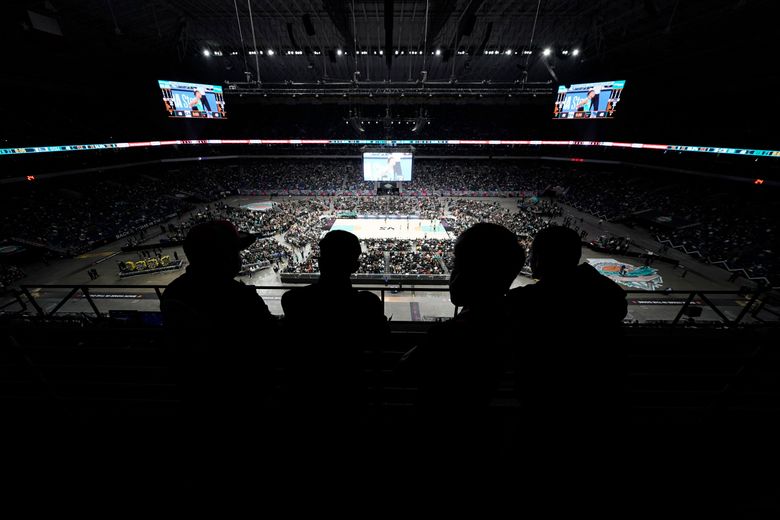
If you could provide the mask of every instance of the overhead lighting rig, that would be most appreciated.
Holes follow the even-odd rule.
[[[437,81],[389,82],[359,82],[357,75],[352,81],[303,83],[290,82],[257,84],[253,82],[224,82],[227,86],[226,95],[233,95],[275,97],[328,97],[355,98],[392,97],[403,98],[410,102],[424,98],[464,98],[523,97],[555,94],[552,81],[542,82],[493,82],[481,81],[469,82]]]

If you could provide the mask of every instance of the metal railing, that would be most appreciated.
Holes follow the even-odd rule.
[[[700,316],[702,311],[692,312],[693,307],[710,308],[722,324],[731,327],[739,325],[749,314],[758,322],[780,322],[780,312],[774,302],[776,297],[767,290],[757,289],[751,292],[728,290],[682,290],[660,291],[627,290],[626,294],[629,300],[629,305],[643,305],[665,302],[681,306],[672,320],[652,320],[678,326],[685,316],[693,317]],[[166,285],[54,285],[23,285],[9,297],[7,302],[0,304],[0,313],[11,313],[18,314],[27,313],[31,307],[36,315],[42,317],[51,317],[61,310],[66,304],[80,294],[87,303],[95,317],[103,317],[105,313],[100,310],[95,300],[95,290],[117,291],[115,296],[121,296],[121,291],[132,290],[143,290],[153,292],[159,300]],[[355,284],[354,288],[378,293],[384,306],[387,293],[403,293],[448,292],[450,288],[439,286],[365,285]],[[727,296],[734,304],[742,307],[735,318],[729,318],[714,300],[716,296]],[[63,291],[67,291],[49,310],[45,310],[37,301],[41,293]],[[255,290],[276,291],[286,291],[301,285],[275,286],[252,286]],[[8,310],[15,305],[19,306],[17,310]],[[760,312],[769,319],[759,318]],[[456,306],[454,315],[459,311]],[[677,299],[669,302],[669,298]]]

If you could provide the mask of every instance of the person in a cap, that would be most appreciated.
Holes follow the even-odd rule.
[[[181,327],[234,329],[249,326],[255,327],[258,322],[269,321],[272,317],[266,305],[255,289],[235,280],[241,268],[240,251],[249,247],[255,240],[254,236],[238,231],[232,223],[223,220],[206,222],[192,227],[186,236],[183,248],[189,262],[185,273],[168,285],[161,299],[161,308],[166,326]]]
[[[161,298],[162,319],[173,346],[173,366],[189,420],[206,420],[206,424],[224,423],[227,419],[239,419],[246,416],[245,409],[256,405],[264,396],[269,385],[272,368],[268,354],[275,343],[274,318],[255,289],[234,279],[241,269],[240,251],[254,243],[255,237],[239,232],[229,221],[210,221],[193,226],[186,236],[183,248],[189,262],[186,272],[168,285]],[[215,414],[220,414],[220,421],[211,420]]]

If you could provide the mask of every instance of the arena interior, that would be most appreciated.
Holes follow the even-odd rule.
[[[535,517],[564,513],[773,518],[779,513],[775,444],[780,408],[778,333],[780,140],[771,110],[772,1],[354,0],[25,0],[1,7],[6,95],[0,125],[0,407],[19,494],[95,492],[141,497],[199,490],[264,500],[330,488],[338,464],[360,466],[343,481],[391,497],[401,488],[428,488],[422,473],[472,491],[512,483],[516,511]],[[580,256],[571,266],[542,252],[544,236],[578,237]],[[360,243],[357,264],[333,252],[326,235]],[[489,240],[490,232],[510,234],[512,257]],[[336,284],[334,257],[351,266]],[[215,235],[214,221],[228,221],[229,237]],[[220,254],[235,255],[224,280]],[[482,477],[512,469],[496,486]],[[175,280],[191,292],[166,291]],[[607,293],[618,296],[615,319]],[[571,273],[590,273],[591,286]]]

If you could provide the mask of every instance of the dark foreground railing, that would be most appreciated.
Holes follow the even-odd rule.
[[[753,291],[703,290],[646,291],[636,290],[626,291],[630,309],[658,309],[653,315],[636,321],[666,323],[676,325],[700,318],[705,309],[710,309],[717,321],[729,327],[745,322],[748,316],[752,323],[780,322],[777,296],[769,291],[758,289]],[[22,285],[19,289],[7,294],[5,299],[0,301],[0,313],[45,316],[54,316],[58,313],[64,313],[63,307],[71,301],[82,299],[88,304],[88,313],[96,317],[102,317],[110,311],[119,309],[117,302],[137,301],[147,294],[155,301],[153,310],[158,310],[157,304],[166,286],[162,285]],[[385,306],[388,294],[407,293],[416,298],[416,293],[443,293],[448,291],[447,287],[403,285],[363,285],[355,284],[356,288],[377,293]],[[257,290],[283,293],[295,286],[252,286]],[[673,306],[680,306],[674,315],[661,310]],[[454,315],[459,310],[454,307]],[[44,304],[41,300],[50,300]],[[732,308],[724,312],[725,307]]]

